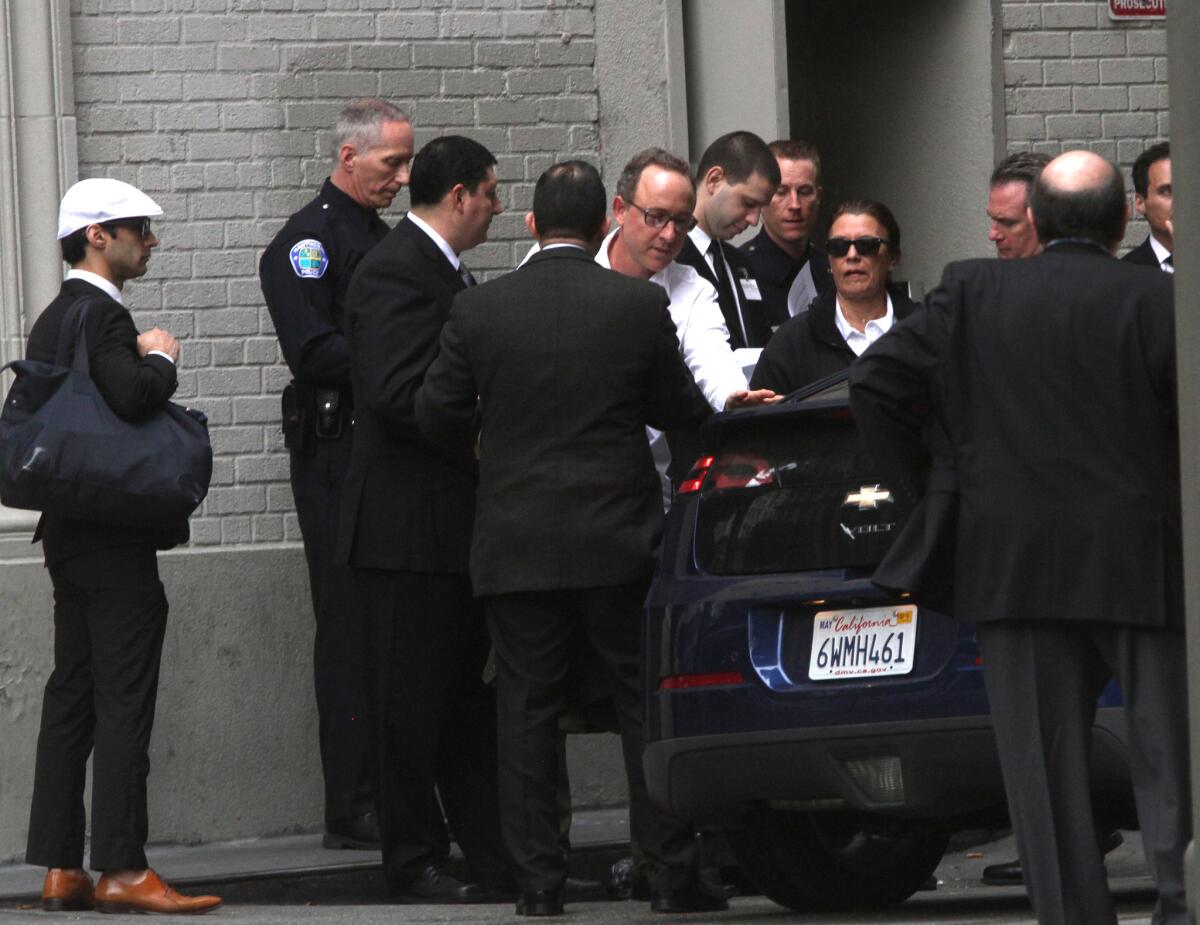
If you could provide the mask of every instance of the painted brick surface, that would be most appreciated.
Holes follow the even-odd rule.
[[[1037,150],[1053,155],[1075,147],[1086,147],[1114,160],[1124,169],[1132,199],[1129,169],[1137,155],[1148,146],[1167,137],[1166,30],[1161,22],[1111,22],[1103,2],[1002,0],[1002,16],[1007,141],[1008,151]],[[1139,244],[1149,232],[1144,222],[1136,221],[1131,223],[1125,245]]]
[[[279,394],[288,379],[257,281],[257,258],[288,215],[309,200],[328,172],[328,152],[337,111],[351,98],[379,94],[413,115],[418,146],[438,134],[459,133],[475,137],[496,153],[506,208],[527,209],[534,180],[547,165],[569,155],[599,161],[593,0],[71,0],[80,176],[113,176],[140,186],[163,206],[166,216],[155,226],[161,240],[146,277],[130,285],[127,299],[141,328],[161,325],[181,338],[183,349],[179,398],[208,412],[216,456],[212,492],[192,522],[193,546],[300,540],[279,429]],[[518,213],[496,220],[490,242],[466,257],[483,278],[509,268],[523,256],[529,242]],[[385,218],[393,224],[407,207],[402,195]]]

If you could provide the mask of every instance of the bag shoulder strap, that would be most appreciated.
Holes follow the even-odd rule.
[[[76,299],[66,311],[60,324],[56,352],[55,365],[61,367],[69,365],[82,345],[82,365],[86,371],[89,367],[85,329],[85,325],[89,307],[95,300],[94,296],[84,295]]]

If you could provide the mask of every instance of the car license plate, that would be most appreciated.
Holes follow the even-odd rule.
[[[912,672],[917,628],[917,606],[907,604],[901,606],[851,610],[821,611],[814,616],[809,676],[812,681],[872,676],[901,675]]]

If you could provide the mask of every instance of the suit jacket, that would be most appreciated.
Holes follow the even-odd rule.
[[[740,297],[741,315],[744,319],[749,340],[743,337],[738,304],[723,293],[713,269],[690,236],[686,236],[682,251],[676,261],[694,269],[717,290],[719,304],[730,334],[730,346],[735,349],[747,347],[758,348],[764,347],[771,336],[771,327],[766,315],[762,298],[748,298],[741,280],[754,280],[754,274],[749,261],[741,251],[725,242],[718,242],[732,277],[729,285],[739,287],[734,299]]]
[[[980,260],[951,264],[925,306],[868,349],[850,371],[852,405],[863,436],[881,464],[891,464],[902,490],[918,490],[930,457],[921,437],[927,412],[943,429],[958,484],[954,579],[955,614],[965,620],[1081,620],[1182,629],[1182,573],[1172,280],[1128,265],[1085,243],[1063,243],[1022,261]]]
[[[1148,266],[1161,271],[1162,267],[1151,245],[1151,239],[1149,235],[1142,243],[1127,253],[1121,260],[1134,264]]]
[[[831,287],[821,292],[808,311],[791,318],[779,327],[760,357],[750,381],[751,389],[769,388],[780,394],[786,394],[848,367],[857,357],[838,330],[836,323],[836,291]],[[911,314],[916,307],[901,287],[889,291],[896,322]]]
[[[91,298],[84,330],[92,379],[105,400],[118,415],[131,421],[147,417],[165,405],[177,387],[176,367],[169,359],[156,355],[139,357],[137,347],[138,332],[127,309],[91,283],[78,279],[66,279],[58,295],[39,316],[30,333],[26,355],[28,359],[51,363],[56,359],[60,327],[68,310],[80,299]],[[80,554],[113,547],[150,544],[162,550],[186,541],[189,534],[187,518],[164,522],[160,528],[147,530],[119,527],[48,514],[41,517],[34,539],[41,539],[47,566]]]
[[[698,423],[712,412],[683,362],[663,288],[604,269],[580,248],[556,248],[539,253],[514,273],[458,294],[441,339],[441,350],[417,396],[417,419],[427,435],[448,447],[466,448],[474,438],[477,401],[481,417],[479,494],[471,556],[471,579],[477,595],[611,585],[646,578],[653,570],[662,528],[661,494],[645,431]]]
[[[469,448],[451,454],[431,444],[417,431],[412,402],[437,351],[438,337],[455,294],[466,286],[458,272],[425,232],[406,217],[359,263],[347,297],[347,321],[355,411],[353,448],[344,488],[336,552],[337,560],[356,567],[429,573],[467,574],[477,468]]]

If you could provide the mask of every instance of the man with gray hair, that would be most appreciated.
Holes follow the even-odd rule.
[[[316,198],[292,215],[264,252],[260,265],[261,286],[293,381],[283,392],[283,433],[291,458],[291,480],[307,562],[316,624],[314,676],[319,717],[319,739],[325,786],[325,848],[378,848],[379,842],[369,775],[366,722],[367,637],[350,568],[334,563],[333,547],[343,483],[351,452],[352,402],[349,353],[343,320],[346,294],[356,265],[390,230],[376,212],[387,208],[408,180],[414,133],[408,116],[391,103],[371,97],[351,102],[339,115],[333,146],[333,169]]]

